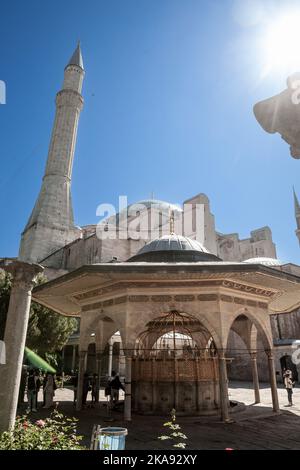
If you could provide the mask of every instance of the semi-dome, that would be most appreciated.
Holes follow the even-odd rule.
[[[255,264],[260,264],[268,266],[281,266],[282,264],[283,263],[279,260],[274,258],[264,257],[258,257],[254,258],[251,258],[244,261],[243,261],[244,263]]]
[[[186,262],[209,261],[222,261],[218,257],[210,253],[202,244],[197,241],[181,235],[170,234],[152,240],[139,250],[138,253],[129,259],[130,262],[136,261],[155,262]]]

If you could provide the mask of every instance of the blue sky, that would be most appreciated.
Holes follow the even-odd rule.
[[[300,194],[300,162],[290,157],[288,147],[278,135],[268,135],[260,128],[251,109],[256,102],[285,89],[286,74],[282,72],[261,78],[263,59],[257,40],[263,33],[263,23],[245,13],[240,2],[229,0],[59,0],[37,1],[1,0],[0,58],[0,79],[7,83],[7,104],[0,106],[0,148],[1,162],[0,185],[0,214],[1,220],[0,257],[17,255],[20,236],[36,199],[43,175],[54,114],[54,98],[62,83],[64,68],[80,37],[86,73],[83,92],[85,104],[80,120],[73,174],[72,190],[75,218],[78,225],[97,223],[96,206],[104,202],[116,204],[120,195],[127,195],[130,202],[148,198],[153,191],[156,198],[178,203],[200,192],[208,194],[218,230],[225,233],[238,232],[241,237],[248,237],[250,230],[266,225],[271,227],[279,258],[300,264],[300,251],[296,237],[292,190],[293,183]],[[286,2],[261,0],[260,4],[271,14]]]

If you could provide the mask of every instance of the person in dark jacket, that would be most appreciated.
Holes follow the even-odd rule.
[[[97,403],[98,403],[99,399],[99,383],[98,374],[94,373],[93,376],[91,384],[92,404],[92,406]]]
[[[115,371],[112,371],[112,374],[111,379],[109,382],[109,386],[111,390],[111,402],[112,408],[116,408],[117,405],[119,401],[119,390],[122,389],[125,393],[125,390],[122,384],[118,375]]]

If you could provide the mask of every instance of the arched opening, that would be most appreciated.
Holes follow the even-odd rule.
[[[168,414],[173,407],[180,414],[207,414],[216,413],[219,408],[218,360],[214,341],[210,333],[196,317],[176,311],[172,311],[156,318],[148,323],[146,330],[137,338],[135,353],[132,364],[133,405],[136,412],[147,413],[163,413]]]
[[[270,338],[270,332],[259,321],[254,315],[245,310],[242,314],[236,316],[230,327],[228,334],[226,356],[236,356],[230,359],[240,360],[243,356],[243,368],[251,371],[253,386],[255,403],[260,403],[259,378],[259,368],[263,368],[264,374],[268,374],[268,382],[270,382],[273,407],[274,412],[279,411],[278,397],[277,393],[276,376],[273,353],[273,344]],[[233,332],[242,339],[246,348],[240,350],[237,348],[230,348]],[[246,364],[248,359],[250,359],[250,363]]]
[[[252,364],[252,360],[255,354],[259,378],[263,382],[268,382],[269,379],[267,358],[265,352],[265,344],[261,332],[255,327],[253,323],[245,314],[242,314],[237,316],[232,324],[228,335],[227,346],[227,351],[226,355],[228,359],[228,379],[232,381],[252,382],[253,377]],[[255,338],[251,337],[251,331],[254,327],[255,331]]]

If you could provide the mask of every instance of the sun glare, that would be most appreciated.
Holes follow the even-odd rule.
[[[264,57],[265,68],[264,75],[278,70],[286,72],[287,74],[300,71],[300,10],[296,10],[285,14],[280,15],[277,19],[270,21],[266,26],[266,28],[262,46]]]

